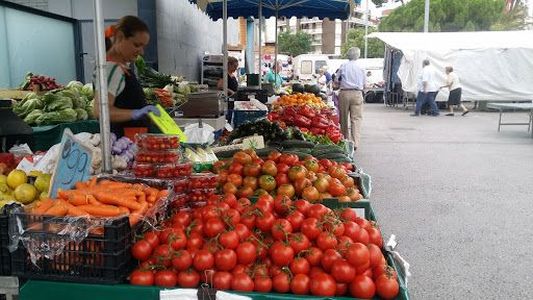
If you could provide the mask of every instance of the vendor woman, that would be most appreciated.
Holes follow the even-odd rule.
[[[109,109],[111,127],[111,131],[120,136],[124,135],[124,128],[133,127],[148,127],[149,123],[147,119],[147,113],[153,112],[159,115],[159,111],[155,106],[147,104],[143,90],[133,70],[133,63],[139,55],[144,54],[144,47],[148,44],[150,36],[147,25],[141,20],[134,16],[125,16],[118,21],[118,23],[107,28],[105,33],[106,41],[106,52],[107,56],[106,69]],[[99,117],[99,100],[97,95],[93,108],[95,116]]]

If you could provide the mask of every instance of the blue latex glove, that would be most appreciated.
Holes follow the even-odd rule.
[[[160,112],[158,108],[156,106],[152,105],[147,105],[142,108],[134,110],[133,109],[132,115],[132,119],[134,120],[138,120],[142,118],[148,114],[149,112],[153,112],[156,116],[160,116]]]

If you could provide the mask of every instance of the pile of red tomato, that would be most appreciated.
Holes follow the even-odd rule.
[[[314,203],[323,199],[335,197],[344,202],[356,201],[362,198],[361,194],[352,177],[348,176],[348,172],[353,171],[353,164],[340,164],[327,159],[317,159],[311,156],[302,161],[296,154],[281,153],[277,151],[271,152],[265,160],[257,156],[253,150],[236,152],[231,160],[217,162],[214,167],[219,176],[221,190],[226,194],[234,194],[238,197],[247,197],[267,194],[276,195],[285,195],[292,199],[302,198]]]
[[[359,298],[370,298],[377,296],[386,299],[393,299],[399,294],[399,286],[396,272],[388,266],[381,249],[383,244],[381,233],[374,223],[357,216],[354,210],[349,208],[333,210],[319,203],[314,204],[302,199],[294,201],[283,195],[275,196],[261,195],[253,205],[248,198],[237,198],[232,194],[210,197],[206,206],[189,211],[179,211],[164,224],[164,230],[147,232],[132,248],[132,254],[140,262],[139,266],[130,276],[130,283],[136,285],[155,285],[169,288],[173,287],[194,288],[203,282],[209,283],[219,290],[291,293],[299,295],[331,296],[351,296]]]

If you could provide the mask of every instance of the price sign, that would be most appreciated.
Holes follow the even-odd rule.
[[[151,111],[148,115],[154,124],[160,129],[162,133],[167,134],[174,134],[178,135],[181,142],[187,142],[187,137],[172,118],[161,105],[157,104],[156,106],[159,110],[161,116],[157,116],[153,113]]]
[[[60,149],[58,155],[58,159],[54,173],[51,182],[50,197],[56,198],[58,190],[61,189],[65,190],[72,189],[77,182],[89,180],[90,175],[90,171],[92,163],[92,151],[80,143],[68,128],[64,130]]]

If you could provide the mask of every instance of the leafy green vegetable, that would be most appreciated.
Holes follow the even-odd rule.
[[[56,97],[55,100],[45,106],[45,111],[48,112],[58,111],[67,109],[71,109],[73,108],[73,104],[71,99],[63,96],[64,97]]]
[[[71,81],[64,87],[67,89],[72,89],[81,90],[83,86],[84,86],[82,82],[76,81]]]
[[[88,114],[86,110],[82,108],[76,108],[75,110],[77,114],[77,120],[87,120],[88,118]]]
[[[49,125],[61,123],[75,122],[77,119],[77,113],[73,108],[69,108],[58,111],[47,112],[43,114],[36,119],[36,124],[40,126],[45,125]]]
[[[24,122],[28,124],[29,125],[33,125],[35,124],[37,119],[43,114],[43,111],[39,109],[36,109],[31,112],[24,118]]]
[[[93,87],[94,86],[90,83],[88,83],[83,86],[80,91],[80,94],[86,97],[88,98],[86,99],[92,100],[94,96]]]
[[[43,107],[43,102],[38,98],[33,98],[31,99],[27,99],[26,101],[17,103],[13,108],[13,112],[18,116],[22,118],[26,117],[29,113],[36,109],[42,109]]]

